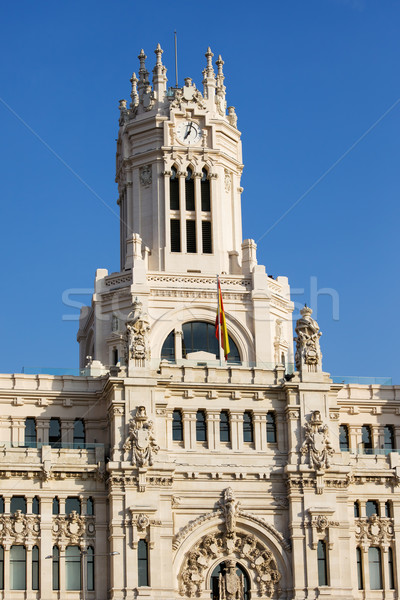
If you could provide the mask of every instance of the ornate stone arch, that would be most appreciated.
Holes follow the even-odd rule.
[[[179,595],[186,597],[199,596],[209,591],[211,575],[217,563],[228,560],[233,560],[241,564],[249,574],[253,597],[274,598],[280,592],[291,588],[291,570],[289,556],[290,546],[279,532],[262,518],[240,510],[240,503],[236,500],[232,488],[227,488],[224,492],[223,498],[215,511],[202,515],[190,523],[178,533],[172,546],[176,551],[173,561],[175,573],[179,586]]]
[[[167,336],[174,328],[177,324],[181,325],[186,322],[199,320],[214,323],[216,315],[216,309],[207,305],[196,304],[184,308],[178,307],[164,314],[162,318],[153,324],[152,329],[152,333],[151,346],[152,356],[161,356],[161,352],[162,346]],[[238,347],[242,362],[249,362],[252,358],[251,353],[253,346],[253,339],[251,333],[245,325],[228,312],[225,312],[229,334]]]

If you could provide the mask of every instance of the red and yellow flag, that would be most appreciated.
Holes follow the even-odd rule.
[[[224,351],[225,360],[227,360],[228,355],[230,351],[228,334],[227,329],[225,315],[219,278],[217,280],[218,302],[218,308],[216,320],[215,324],[216,332],[216,338],[221,341],[221,345]],[[221,327],[221,331],[219,331],[219,327]]]

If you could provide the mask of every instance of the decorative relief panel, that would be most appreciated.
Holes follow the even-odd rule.
[[[301,453],[304,459],[308,453],[308,457],[310,468],[318,472],[324,472],[330,465],[330,458],[334,452],[329,439],[329,431],[327,426],[323,424],[320,411],[314,411],[311,415],[310,422],[305,424],[305,439],[301,448]]]
[[[40,536],[40,521],[38,516],[29,516],[22,514],[20,510],[17,510],[13,515],[0,515],[0,538],[11,538],[13,543],[25,543],[30,538],[36,538]]]
[[[95,536],[95,523],[93,517],[79,515],[76,511],[72,511],[69,515],[63,516],[59,515],[54,518],[52,527],[53,535],[58,541],[58,542],[70,544],[79,544],[82,540],[82,538]]]
[[[377,515],[373,515],[368,518],[362,518],[356,519],[356,530],[355,528],[356,541],[366,547],[371,545],[376,546],[388,546],[393,539],[394,535],[394,529],[393,520],[389,518],[378,517]]]
[[[159,452],[159,447],[154,439],[153,421],[147,418],[146,409],[144,406],[138,406],[135,417],[129,421],[129,434],[123,446],[125,453],[132,452],[132,464],[140,468],[151,466],[153,465],[153,455]]]
[[[143,186],[146,187],[150,186],[152,182],[152,166],[150,165],[146,165],[140,168],[140,181]]]

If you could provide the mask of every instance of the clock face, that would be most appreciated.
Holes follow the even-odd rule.
[[[202,131],[200,127],[195,123],[191,121],[184,121],[177,127],[177,137],[181,142],[185,144],[192,145],[198,143],[202,135]]]

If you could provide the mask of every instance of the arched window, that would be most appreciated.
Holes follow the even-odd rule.
[[[390,518],[392,517],[392,505],[391,501],[386,501],[385,504],[385,517]]]
[[[354,516],[355,518],[359,518],[360,516],[360,506],[358,501],[354,502]]]
[[[36,496],[35,496],[32,501],[32,514],[40,515],[40,501],[38,497]]]
[[[73,436],[73,440],[74,448],[83,448],[85,444],[85,428],[84,421],[81,419],[75,419],[74,426]]]
[[[364,425],[361,432],[362,434],[362,442],[364,449],[365,454],[372,454],[372,434],[371,427],[368,425]]]
[[[214,354],[217,359],[219,352],[218,345],[218,341],[215,335],[215,324],[201,321],[194,321],[183,324],[182,328],[182,354],[183,358],[186,358],[187,354],[192,352],[203,351]],[[240,357],[238,349],[235,343],[229,335],[230,352],[228,356],[228,362],[236,363],[240,362]]]
[[[243,441],[246,442],[253,442],[253,417],[251,412],[249,411],[245,411],[243,417]]]
[[[4,590],[4,547],[2,546],[0,546],[0,590]]]
[[[361,548],[357,547],[356,550],[357,573],[358,585],[358,589],[360,590],[364,589],[363,580],[362,556],[361,549]]]
[[[92,497],[90,497],[87,499],[86,506],[86,514],[90,516],[94,515],[94,502]]]
[[[339,430],[339,440],[340,450],[343,451],[348,451],[349,449],[349,436],[348,429],[347,425],[340,425]]]
[[[394,430],[392,426],[388,425],[384,427],[384,448],[386,452],[388,452],[392,451],[395,447],[395,441]]]
[[[388,550],[388,576],[389,582],[388,580],[389,585],[389,589],[395,589],[394,567],[393,555],[393,551],[391,547],[389,547]]]
[[[368,500],[366,503],[366,517],[370,517],[374,515],[380,516],[379,515],[379,509],[378,502],[373,500]]]
[[[20,545],[13,545],[10,549],[10,586],[11,590],[26,590],[26,550],[24,546]]]
[[[216,566],[212,573],[210,582],[211,592],[211,600],[222,600],[220,597],[219,589],[220,573],[223,577],[225,575],[229,567],[224,561]],[[250,582],[249,577],[247,573],[240,563],[236,563],[236,573],[238,576],[243,578],[243,584],[244,588],[243,593],[238,596],[244,600],[250,600]]]
[[[77,497],[67,497],[65,503],[65,514],[68,515],[74,511],[78,514],[81,514],[81,502],[79,498]]]
[[[173,411],[172,430],[173,441],[183,441],[183,429],[182,414],[180,410],[176,409]]]
[[[187,175],[185,179],[185,193],[186,207],[186,211],[194,211],[195,209],[194,186],[193,173],[191,168],[187,168]]]
[[[225,410],[224,410],[220,412],[220,441],[223,442],[229,442],[231,441],[230,434],[230,421],[229,412]]]
[[[75,591],[81,589],[81,552],[79,546],[73,545],[66,547],[65,556],[66,578],[66,591]]]
[[[179,193],[179,180],[177,174],[177,169],[173,166],[171,170],[170,185],[170,210],[180,210]]]
[[[10,511],[13,515],[17,510],[20,510],[22,514],[26,514],[27,510],[27,506],[26,499],[24,496],[13,496],[11,499],[10,507]]]
[[[320,540],[318,542],[317,551],[318,573],[318,586],[328,586],[328,577],[327,558],[326,545],[324,541]]]
[[[53,546],[52,559],[52,590],[60,590],[60,554],[58,546]]]
[[[198,410],[196,414],[196,441],[202,442],[206,442],[207,440],[207,433],[206,414],[204,410]]]
[[[88,591],[94,591],[95,587],[95,583],[94,560],[94,547],[88,546],[86,553],[86,563],[87,573],[86,582]]]
[[[271,411],[270,410],[267,414],[266,422],[267,438],[267,442],[270,443],[276,443],[276,428],[275,413]]]
[[[61,448],[61,426],[59,418],[51,418],[49,425],[49,443],[51,447],[56,448]]]
[[[382,576],[381,553],[380,548],[371,546],[368,550],[369,573],[370,577],[370,590],[378,590],[382,589]]]
[[[25,446],[28,447],[36,447],[37,440],[36,427],[36,420],[33,418],[26,418],[25,423]]]
[[[52,513],[53,515],[57,515],[59,514],[60,506],[59,499],[56,497],[53,498],[52,507]]]
[[[140,539],[138,543],[138,587],[149,586],[149,576],[148,545],[146,540]]]
[[[39,549],[37,545],[35,545],[32,549],[32,590],[39,590],[39,571],[40,573],[39,566]]]
[[[171,331],[168,335],[163,344],[161,352],[161,359],[173,362],[175,361],[175,332]]]

